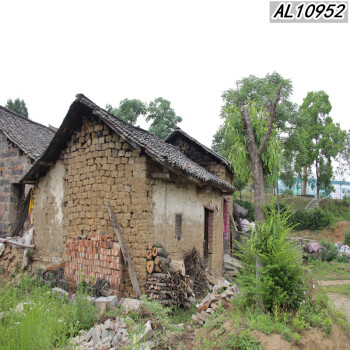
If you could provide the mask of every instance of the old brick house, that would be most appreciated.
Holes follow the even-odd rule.
[[[224,210],[227,197],[234,192],[230,176],[225,178],[228,165],[211,154],[212,159],[207,166],[203,161],[203,166],[188,157],[177,147],[161,140],[149,132],[124,122],[109,114],[82,95],[78,95],[49,146],[24,177],[22,183],[35,184],[34,193],[33,222],[35,230],[34,241],[36,248],[34,255],[34,263],[44,265],[59,263],[63,259],[67,240],[78,235],[95,235],[99,229],[109,235],[115,236],[106,207],[106,200],[109,201],[115,213],[131,256],[141,288],[145,285],[146,275],[146,247],[148,242],[161,242],[171,253],[173,259],[182,257],[184,251],[196,246],[208,261],[208,269],[221,270],[224,244]],[[125,295],[132,294],[132,287],[125,273],[124,290]],[[208,172],[209,167],[213,167],[216,161],[217,167]]]
[[[18,180],[28,171],[32,164],[46,148],[54,135],[53,131],[46,127],[30,120],[1,106],[0,107],[0,235],[12,232],[17,221],[18,215],[22,208],[25,190],[24,186],[18,184]]]

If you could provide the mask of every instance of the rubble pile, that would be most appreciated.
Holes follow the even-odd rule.
[[[153,331],[151,321],[148,320],[143,327],[140,332],[137,332],[137,326],[132,319],[127,316],[124,318],[108,319],[102,324],[97,325],[93,327],[88,331],[81,331],[80,334],[70,341],[76,350],[118,350],[126,348],[128,346],[132,346],[132,348],[143,349],[151,349],[153,344],[151,340],[153,336]],[[127,327],[130,327],[132,332],[136,333],[132,335],[128,333]]]
[[[229,282],[225,280],[224,282],[221,282],[213,287],[213,291],[207,294],[207,296],[203,299],[201,303],[196,305],[197,307],[197,314],[192,316],[193,322],[202,326],[219,307],[219,305],[231,300],[240,293],[238,287],[235,285],[230,286]],[[219,290],[223,290],[220,294]]]
[[[72,342],[76,350],[96,350],[121,349],[129,343],[129,334],[127,330],[127,325],[124,318],[116,318],[116,320],[107,319],[104,323],[91,328],[89,331],[81,331],[81,334],[73,339]]]

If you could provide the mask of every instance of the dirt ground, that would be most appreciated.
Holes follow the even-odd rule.
[[[333,239],[335,243],[336,242],[341,242],[341,244],[344,240],[346,230],[350,230],[350,221],[341,221],[333,225],[328,227],[324,229],[321,233],[320,238],[329,239]]]
[[[350,347],[350,338],[340,326],[334,324],[331,336],[326,336],[321,329],[312,329],[304,332],[303,331],[299,345],[295,342],[288,342],[279,334],[275,334],[267,335],[257,330],[252,331],[252,335],[259,339],[264,350],[308,350],[306,349],[315,350],[348,350]],[[196,331],[196,338],[193,333],[191,340],[186,336],[180,347],[172,347],[172,349],[187,349],[198,350],[203,349],[203,344],[198,340],[208,336],[206,329],[202,328]],[[223,325],[227,334],[232,334],[235,332],[235,328],[231,322],[225,322]],[[214,350],[215,348],[215,342],[212,343]]]
[[[342,243],[344,241],[345,233],[346,230],[350,230],[350,221],[340,221],[335,224],[327,227],[321,232],[306,230],[300,231],[296,231],[295,234],[300,237],[308,238],[313,239],[320,241],[323,237],[323,239],[328,240],[330,239],[334,241],[334,242],[338,242]]]
[[[283,339],[281,335],[277,334],[266,335],[258,331],[253,331],[252,334],[259,339],[264,350],[294,350],[299,349],[322,350],[328,350],[332,349],[337,350],[348,350],[350,347],[350,338],[338,325],[334,325],[332,333],[330,336],[325,336],[321,329],[314,329],[303,332],[299,345],[294,342],[288,342]]]

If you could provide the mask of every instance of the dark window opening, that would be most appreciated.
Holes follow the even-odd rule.
[[[176,214],[175,219],[175,239],[178,241],[182,239],[182,214]]]

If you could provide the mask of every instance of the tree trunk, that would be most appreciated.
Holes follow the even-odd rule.
[[[303,167],[303,176],[302,191],[301,195],[306,195],[307,185],[307,167]]]
[[[316,159],[315,169],[316,167],[316,181],[317,197],[317,206],[319,206],[319,186],[318,171],[318,162]]]

